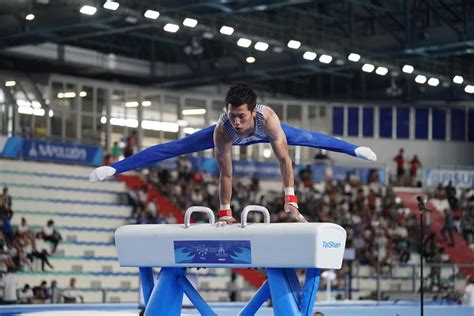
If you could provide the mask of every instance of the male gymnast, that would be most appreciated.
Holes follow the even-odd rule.
[[[376,161],[376,155],[370,148],[358,146],[324,134],[300,129],[281,123],[275,112],[268,106],[256,103],[256,94],[247,84],[238,84],[230,87],[225,98],[226,111],[221,117],[216,125],[210,126],[182,139],[149,147],[125,159],[107,166],[96,168],[90,175],[90,182],[100,181],[115,174],[130,170],[148,166],[162,160],[215,147],[215,155],[217,159],[219,168],[219,194],[220,204],[218,225],[235,223],[230,206],[232,191],[232,170],[231,147],[235,145],[244,146],[264,142],[270,143],[274,153],[279,162],[285,194],[284,210],[293,214],[298,221],[306,222],[305,218],[299,213],[297,201],[294,190],[294,176],[291,159],[288,152],[288,145],[295,145],[306,146],[340,152],[372,161]]]

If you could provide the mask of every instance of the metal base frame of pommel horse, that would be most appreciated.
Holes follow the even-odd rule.
[[[281,316],[311,316],[320,280],[320,268],[340,268],[346,235],[344,229],[338,225],[327,223],[291,224],[277,224],[265,225],[270,223],[270,216],[267,209],[261,206],[251,205],[243,209],[241,216],[241,225],[229,225],[223,228],[217,228],[213,225],[215,221],[213,212],[207,207],[191,207],[186,211],[184,225],[124,225],[116,231],[115,238],[120,266],[132,266],[139,267],[142,289],[145,305],[145,316],[181,316],[183,297],[184,293],[201,315],[217,315],[189,281],[186,274],[188,268],[266,268],[267,279],[238,314],[244,316],[254,315],[267,300],[271,298],[274,315]],[[236,242],[232,239],[251,239],[246,240],[251,257],[245,263],[245,250],[236,257],[241,263],[205,261],[197,263],[188,257],[184,257],[175,244],[184,242],[176,239],[181,239],[192,243],[199,238],[199,243],[206,242],[223,243],[225,249],[225,242]],[[204,212],[208,214],[210,224],[190,225],[191,212]],[[254,224],[247,226],[247,216],[250,211],[263,212],[265,224]],[[306,275],[303,288],[294,269],[306,268]],[[152,267],[162,267],[155,284]],[[306,245],[305,248],[292,247],[296,241]],[[255,235],[271,236],[264,242]],[[159,249],[159,253],[151,252],[151,249]],[[139,242],[142,247],[136,247]]]
[[[275,315],[280,316],[296,315],[311,316],[320,278],[320,268],[307,268],[305,283],[302,289],[294,269],[288,268],[268,268],[267,273],[268,278],[241,311],[238,315],[245,316],[254,315],[267,299],[271,298]],[[184,293],[201,315],[208,316],[217,315],[202,297],[186,277],[186,268],[179,268],[163,267],[158,276],[156,284],[154,284],[152,268],[146,267],[139,267],[146,309],[144,316],[156,315],[177,316],[181,315],[181,310]]]

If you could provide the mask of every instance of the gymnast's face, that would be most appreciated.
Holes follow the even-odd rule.
[[[245,137],[253,133],[255,125],[254,123],[255,111],[249,111],[247,103],[237,106],[233,106],[230,104],[228,104],[227,109],[228,113],[227,114],[232,125],[239,135]]]

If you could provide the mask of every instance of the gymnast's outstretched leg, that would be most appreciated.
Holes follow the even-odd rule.
[[[282,123],[281,126],[286,135],[288,145],[297,146],[301,146],[317,148],[337,152],[344,153],[356,157],[372,161],[376,161],[376,154],[369,148],[355,145],[338,138],[333,137],[319,132],[306,130],[298,128]]]
[[[214,148],[213,136],[215,124],[178,140],[151,146],[129,157],[110,165],[97,168],[90,174],[90,181],[100,181],[115,174],[122,173],[131,170],[147,167],[160,161],[179,156],[212,148]],[[288,144],[294,146],[303,146],[315,148],[319,148],[347,154],[352,156],[374,161],[376,160],[376,156],[370,148],[358,146],[337,138],[322,133],[301,129],[285,124],[281,124],[282,128],[285,132]],[[269,138],[253,141],[246,144],[247,145],[269,142]]]

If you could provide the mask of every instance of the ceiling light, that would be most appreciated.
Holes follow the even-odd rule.
[[[470,94],[474,93],[474,85],[467,85],[464,90],[465,90],[466,93],[470,93]]]
[[[410,65],[406,64],[408,65],[404,65],[402,69],[403,72],[406,73],[410,74],[413,73],[414,69],[414,67]]]
[[[152,105],[152,102],[150,101],[142,101],[142,106],[147,107]]]
[[[131,108],[134,107],[138,107],[139,103],[136,101],[130,101],[125,103],[125,107]]]
[[[376,74],[383,76],[387,74],[388,73],[388,69],[385,67],[380,66],[380,68],[379,66],[376,70]]]
[[[96,7],[87,5],[85,5],[80,9],[80,13],[87,15],[94,15],[96,13],[97,9]]]
[[[179,25],[171,23],[167,23],[164,27],[164,29],[166,32],[175,33],[179,30]]]
[[[10,80],[12,81],[6,81],[5,84],[6,87],[12,87],[16,85],[16,81]]]
[[[288,47],[293,49],[297,49],[301,46],[301,42],[294,40],[290,40],[287,44]]]
[[[464,80],[462,76],[457,75],[453,77],[452,81],[457,84],[462,84]]]
[[[439,84],[439,79],[435,78],[430,78],[428,81],[428,85],[433,86],[438,86]]]
[[[103,6],[105,9],[112,10],[114,11],[118,9],[119,5],[119,3],[114,1],[106,1]]]
[[[324,54],[319,57],[319,61],[322,63],[329,64],[332,60],[333,59],[332,56]]]
[[[76,97],[76,93],[74,92],[66,92],[63,94],[64,98],[74,98]]]
[[[30,13],[31,14],[26,15],[25,19],[29,21],[31,21],[35,19],[35,15]]]
[[[375,67],[374,65],[367,63],[362,66],[362,71],[370,73],[374,71]]]
[[[237,41],[237,45],[241,47],[248,48],[251,44],[253,42],[249,39],[245,38],[241,38]]]
[[[270,45],[264,42],[259,42],[261,41],[257,42],[254,46],[255,49],[261,51],[266,51],[268,48],[269,46]]]
[[[250,56],[246,58],[246,62],[249,63],[254,63],[256,60],[254,57]]]
[[[184,22],[183,20],[183,25],[188,27],[195,28],[198,23],[198,21],[194,19],[190,18],[185,18]]]
[[[361,56],[359,54],[355,53],[351,53],[350,55],[349,53],[348,60],[349,60],[353,62],[358,62],[360,60]]]
[[[87,96],[87,92],[85,91],[81,91],[79,94],[80,97],[86,97]]]
[[[316,52],[308,51],[304,53],[303,58],[307,60],[311,60],[311,61],[315,59],[317,56]]]
[[[415,83],[416,82],[420,84],[424,84],[427,80],[427,77],[423,75],[417,75],[415,79]]]
[[[144,17],[155,20],[156,19],[160,16],[160,13],[158,11],[152,10],[148,10],[144,13]]]
[[[234,28],[227,26],[222,26],[220,29],[220,33],[224,34],[225,35],[232,35],[234,31]]]
[[[182,110],[182,115],[186,116],[187,115],[201,115],[206,114],[206,109],[189,109],[185,110]]]

